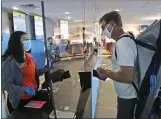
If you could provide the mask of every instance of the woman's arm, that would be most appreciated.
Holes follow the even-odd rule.
[[[2,73],[3,77],[2,75],[2,83],[1,81],[2,90],[3,90],[7,91],[9,95],[11,98],[11,100],[10,100],[13,107],[13,108],[17,108],[20,98],[21,95],[25,93],[24,88],[20,85],[16,85],[15,82],[18,83],[20,83],[21,85],[22,81],[22,75],[20,70],[19,69],[19,68],[15,62],[16,61],[11,61],[9,66],[5,68],[4,69]]]

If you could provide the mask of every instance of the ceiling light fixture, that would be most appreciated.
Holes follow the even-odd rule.
[[[39,9],[41,8],[37,6],[34,8]]]
[[[19,9],[16,7],[12,7],[12,9],[17,10]]]
[[[115,10],[113,10],[119,12],[121,10],[117,9]]]
[[[80,22],[84,20],[74,20],[76,21],[72,21],[75,22]]]
[[[68,15],[68,19],[71,19],[70,15],[69,17]]]
[[[69,12],[65,12],[66,15],[67,13],[67,15],[71,13]]]

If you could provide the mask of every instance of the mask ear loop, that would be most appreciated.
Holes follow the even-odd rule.
[[[106,28],[103,30],[108,30],[108,28],[110,24],[111,23],[107,24]]]
[[[113,30],[115,25],[117,25],[111,21],[107,26],[108,29],[109,26],[112,27],[110,31],[108,32],[112,33]],[[112,24],[114,25],[111,25]]]
[[[115,22],[113,26],[111,26],[112,28],[110,32],[112,36],[112,33],[114,29],[115,25],[116,26]],[[111,23],[111,22],[110,21],[110,23]]]
[[[115,25],[112,27],[110,34],[111,32],[111,36]]]

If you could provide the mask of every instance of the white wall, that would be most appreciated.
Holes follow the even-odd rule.
[[[13,20],[9,18],[8,14],[13,12],[12,11],[12,10],[2,8],[2,33],[5,33],[10,34],[12,30],[12,24],[11,26],[12,21]],[[34,23],[34,19],[29,15],[26,15],[26,27],[27,33],[31,39],[34,39],[34,34],[35,36],[34,29],[35,29],[34,25],[33,21]],[[53,37],[54,35],[54,29],[55,25],[56,25],[54,21],[48,18],[46,18],[46,36],[49,37]]]
[[[2,33],[10,34],[10,28],[9,24],[10,26],[10,21],[8,15],[8,13],[4,10],[2,9],[1,15],[2,15],[1,19],[2,17],[1,21],[2,19],[1,23],[2,21]]]
[[[26,15],[26,30],[28,35],[30,39],[35,39],[34,25],[33,21],[34,22],[33,16],[32,18],[30,15]]]
[[[53,37],[54,35],[54,28],[56,25],[54,21],[48,18],[46,18],[46,33],[47,39],[49,37]]]

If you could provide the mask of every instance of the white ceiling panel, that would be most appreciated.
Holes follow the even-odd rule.
[[[55,21],[59,19],[66,19],[69,15],[71,18],[70,22],[71,20],[72,25],[77,25],[72,21],[76,20],[80,20],[84,18],[82,17],[85,16],[85,20],[87,25],[93,24],[92,20],[97,21],[98,23],[99,18],[104,14],[110,11],[114,10],[119,9],[124,23],[125,25],[132,24],[150,24],[156,18],[161,18],[161,0],[85,0],[85,12],[83,12],[83,9],[82,0],[44,0],[45,6],[45,15]],[[20,5],[31,4],[41,7],[40,0],[3,0],[2,2],[2,6],[6,8],[18,7],[21,11],[28,13],[38,14],[41,15],[41,9],[29,10],[24,9],[20,8]],[[64,12],[70,12],[70,14],[65,16]],[[81,22],[77,23],[81,26]],[[142,19],[146,17],[147,19]],[[150,19],[149,20],[148,18],[152,18]]]

